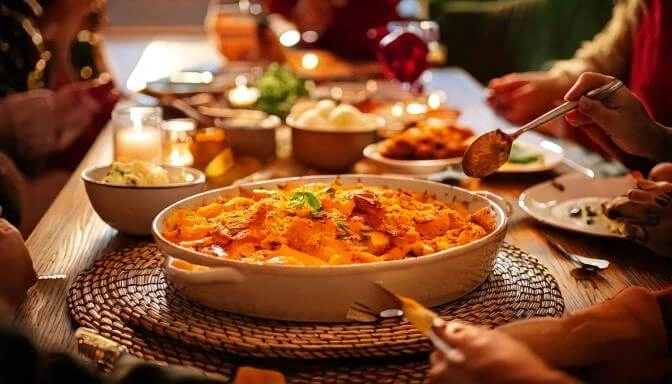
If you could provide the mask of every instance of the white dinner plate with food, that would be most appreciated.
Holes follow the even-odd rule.
[[[604,215],[601,205],[618,196],[622,195],[635,186],[635,182],[630,176],[615,178],[597,178],[593,179],[577,174],[570,174],[561,176],[551,181],[538,184],[525,190],[519,197],[519,206],[528,214],[540,222],[559,228],[590,235],[619,238],[623,237],[623,229],[621,224],[611,220]]]
[[[560,146],[548,141],[541,142],[553,145],[543,146],[520,140],[513,145],[510,160],[499,169],[496,173],[532,173],[549,171],[561,165],[564,159],[564,150]],[[444,159],[420,160],[402,160],[385,157],[382,152],[383,141],[367,146],[364,150],[365,157],[389,169],[389,173],[415,175],[424,175],[439,172],[450,166],[460,165],[463,157],[456,157]]]
[[[562,164],[564,157],[564,151],[561,146],[545,141],[538,145],[522,140],[518,140],[513,145],[509,159],[496,173],[531,173],[549,171]],[[545,143],[549,143],[553,145],[544,146]]]

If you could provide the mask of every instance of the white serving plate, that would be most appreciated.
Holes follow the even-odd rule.
[[[519,196],[519,206],[528,214],[540,222],[559,228],[590,235],[617,238],[624,236],[614,232],[604,225],[587,225],[583,221],[569,217],[567,211],[572,201],[585,201],[589,199],[595,202],[604,202],[624,194],[630,189],[635,187],[635,182],[630,176],[615,178],[597,178],[593,179],[577,174],[567,174],[559,177],[554,180],[541,183],[527,189]],[[555,185],[564,185],[564,191]]]
[[[452,165],[457,165],[461,163],[463,157],[459,157],[444,159],[420,160],[401,160],[388,158],[382,155],[380,151],[383,141],[371,144],[364,148],[363,155],[367,158],[388,168],[390,173],[415,175],[428,174],[439,172]]]
[[[491,272],[496,253],[506,234],[508,220],[503,208],[492,200],[476,193],[438,183],[401,177],[344,175],[344,176],[314,176],[266,181],[219,189],[196,195],[169,206],[155,218],[152,232],[159,247],[168,257],[164,266],[167,277],[176,289],[188,298],[208,306],[236,313],[272,319],[319,322],[353,321],[345,315],[355,300],[374,309],[386,309],[375,283],[379,282],[392,291],[415,298],[426,305],[433,306],[459,298],[480,285]],[[289,181],[296,185],[314,182],[331,182],[338,177],[343,185],[359,184],[395,188],[435,194],[438,199],[449,202],[458,201],[473,211],[487,206],[498,223],[494,232],[470,244],[416,258],[375,263],[320,267],[305,267],[274,265],[259,265],[223,259],[184,248],[169,242],[162,235],[165,218],[176,208],[192,208],[211,201],[217,196],[231,197],[239,195],[240,188],[271,188]],[[210,266],[207,271],[187,271],[173,267],[174,257],[196,264]],[[494,194],[493,199],[502,199]]]

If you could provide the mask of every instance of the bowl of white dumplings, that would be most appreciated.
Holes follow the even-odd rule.
[[[338,104],[332,100],[326,99],[317,102],[309,101],[299,103],[294,106],[286,120],[287,125],[292,128],[292,150],[295,157],[308,165],[321,170],[342,171],[348,170],[359,160],[363,157],[362,153],[364,148],[377,140],[377,131],[384,126],[385,120],[378,115],[362,112],[354,106],[344,103]]]

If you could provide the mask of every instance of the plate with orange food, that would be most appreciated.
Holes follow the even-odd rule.
[[[469,144],[475,137],[473,132],[468,128],[457,125],[450,120],[430,118],[419,122],[413,127],[409,128],[398,134],[382,141],[370,145],[365,148],[363,154],[367,158],[390,169],[392,173],[415,174],[427,174],[442,171],[448,166],[460,164],[461,159]]]
[[[434,306],[459,298],[481,284],[490,273],[497,250],[505,236],[508,220],[503,208],[485,194],[480,194],[433,182],[402,177],[345,175],[341,176],[314,176],[266,181],[219,189],[196,195],[169,206],[154,219],[153,234],[159,247],[167,256],[164,268],[170,283],[187,298],[212,307],[236,313],[272,319],[321,322],[352,321],[346,316],[355,300],[374,309],[382,305],[376,284],[381,283],[401,294],[419,298],[424,305]]]

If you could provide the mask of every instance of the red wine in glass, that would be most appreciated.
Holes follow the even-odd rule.
[[[418,79],[429,66],[427,59],[428,49],[427,42],[411,30],[407,28],[395,28],[392,32],[383,37],[380,41],[378,46],[377,55],[387,77],[395,79],[399,81],[406,90],[418,90]]]

